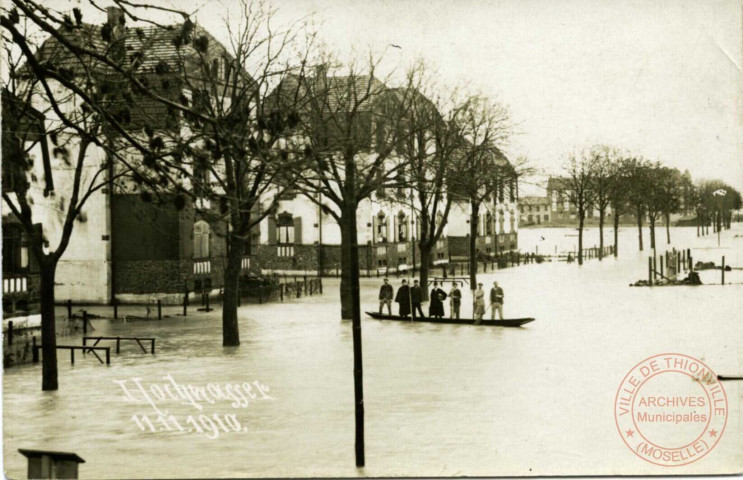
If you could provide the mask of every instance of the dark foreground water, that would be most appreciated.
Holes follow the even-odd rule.
[[[742,273],[732,271],[726,279],[739,285],[661,288],[629,288],[628,283],[647,276],[647,257],[635,252],[636,232],[629,228],[623,233],[626,249],[620,259],[592,260],[581,267],[559,263],[523,266],[480,276],[487,285],[496,277],[506,291],[506,316],[533,316],[538,320],[520,329],[397,323],[363,319],[364,379],[366,415],[367,468],[355,469],[351,325],[339,321],[337,280],[325,281],[325,295],[281,304],[243,306],[240,310],[241,347],[223,349],[219,312],[157,322],[120,324],[96,323],[97,334],[157,336],[157,355],[142,354],[136,345],[126,344],[108,368],[89,356],[70,366],[67,352],[60,352],[60,391],[40,392],[40,366],[30,365],[5,370],[3,400],[5,472],[11,478],[25,477],[25,459],[17,451],[18,447],[74,451],[87,461],[81,467],[81,478],[353,476],[442,476],[581,474],[676,474],[739,472],[743,466],[741,381],[725,384],[730,407],[727,427],[717,448],[699,462],[672,470],[645,463],[628,450],[617,433],[612,412],[615,394],[624,375],[641,359],[663,352],[681,352],[701,359],[720,375],[743,375]],[[695,259],[717,261],[724,254],[733,266],[743,266],[743,227],[723,234],[724,249],[718,249],[716,237],[696,238],[694,229],[674,229],[677,246],[694,246]],[[569,229],[522,230],[521,244],[542,242],[541,252],[574,237]],[[363,279],[364,305],[376,309],[377,279]],[[719,282],[719,271],[702,273],[706,283]],[[170,416],[166,424],[157,422],[158,411]],[[79,338],[69,337],[59,343],[79,344]],[[178,392],[177,383],[187,401],[172,399]]]

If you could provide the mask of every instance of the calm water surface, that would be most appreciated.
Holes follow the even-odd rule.
[[[649,355],[676,351],[700,358],[719,374],[743,375],[741,306],[743,270],[730,272],[725,279],[738,285],[661,288],[629,288],[628,283],[647,276],[647,254],[636,252],[636,230],[628,226],[622,230],[620,259],[591,260],[582,267],[555,262],[503,270],[479,277],[487,284],[497,277],[506,292],[505,316],[533,316],[538,320],[520,329],[397,323],[363,319],[364,379],[366,416],[367,468],[354,468],[352,348],[350,324],[339,321],[337,280],[325,280],[325,295],[278,304],[244,306],[240,309],[241,347],[222,348],[220,312],[146,323],[111,324],[103,320],[95,323],[99,335],[157,336],[157,355],[140,354],[136,345],[126,344],[107,368],[89,356],[71,366],[65,351],[60,354],[59,392],[40,392],[40,366],[30,365],[5,370],[3,404],[5,472],[11,478],[25,478],[25,459],[17,451],[18,447],[74,451],[87,461],[81,467],[81,478],[352,476],[446,476],[633,473],[644,474],[739,472],[743,466],[741,381],[725,384],[731,410],[724,436],[717,448],[700,462],[672,471],[643,462],[627,449],[616,430],[612,410],[617,386],[632,366]],[[697,239],[694,229],[674,229],[673,238],[679,248],[694,247],[694,259],[718,261],[723,254],[731,265],[743,268],[743,226],[723,234],[722,249],[714,236]],[[570,250],[577,240],[572,229],[533,229],[520,231],[520,243],[525,251]],[[173,415],[185,431],[168,431],[157,424],[143,432],[131,416],[147,415],[155,422],[155,409],[136,391],[134,378],[147,389],[156,407]],[[193,406],[167,397],[167,375],[183,386],[210,387]],[[208,421],[198,424],[199,415],[236,418],[240,431],[211,430]],[[363,279],[362,301],[367,309],[375,309],[378,279]],[[719,282],[719,271],[702,273],[705,283]],[[587,232],[587,247],[598,237],[593,229]],[[80,344],[79,337],[66,337],[59,343]],[[244,396],[246,381],[257,398]],[[131,389],[129,399],[117,380]],[[188,416],[205,431],[200,434]],[[469,314],[467,296],[462,307]]]

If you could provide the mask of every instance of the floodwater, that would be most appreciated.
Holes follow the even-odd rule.
[[[620,381],[635,364],[655,354],[677,351],[703,360],[718,374],[743,376],[741,305],[743,270],[728,272],[725,286],[630,288],[628,283],[647,277],[647,252],[636,252],[636,230],[625,226],[620,239],[620,258],[588,261],[582,266],[557,262],[527,265],[478,276],[487,286],[496,277],[505,290],[506,317],[533,316],[537,320],[520,329],[401,323],[363,319],[364,384],[366,417],[366,468],[355,468],[352,338],[350,324],[339,320],[337,279],[326,279],[324,295],[284,303],[243,306],[240,310],[241,347],[222,348],[220,312],[149,322],[118,324],[96,321],[96,334],[157,337],[156,355],[143,354],[135,344],[125,343],[107,367],[88,355],[71,366],[66,352],[60,352],[59,392],[40,392],[40,365],[28,365],[5,370],[3,400],[5,473],[9,478],[25,478],[25,463],[17,448],[73,451],[86,460],[80,469],[80,478],[253,477],[319,476],[454,476],[602,474],[685,474],[740,472],[743,466],[742,382],[725,383],[730,412],[720,444],[701,461],[671,470],[645,462],[634,455],[621,440],[613,419],[613,403]],[[743,224],[723,233],[720,249],[715,235],[697,239],[695,229],[673,229],[674,246],[691,249],[695,260],[718,262],[722,254],[733,267],[743,267]],[[576,231],[569,229],[532,229],[519,232],[524,251],[570,250]],[[377,279],[362,279],[364,309],[376,309]],[[176,399],[176,383],[200,395],[189,404]],[[720,270],[701,273],[705,283],[719,283]],[[157,409],[172,416],[166,425],[157,422]],[[62,344],[80,344],[79,337],[60,338]],[[659,252],[666,248],[664,232],[659,231]],[[596,231],[590,231],[585,245],[593,246]],[[147,402],[135,382],[140,382],[152,404]],[[462,309],[469,315],[467,296]]]

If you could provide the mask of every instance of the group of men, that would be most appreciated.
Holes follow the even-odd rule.
[[[403,279],[396,295],[393,287],[385,277],[379,293],[379,313],[383,314],[383,307],[387,306],[388,314],[392,315],[391,305],[393,300],[399,305],[399,316],[408,317],[412,310],[413,316],[425,317],[422,307],[423,292],[418,280],[414,280],[412,286],[408,285],[407,280]],[[444,300],[450,298],[450,318],[459,319],[462,295],[458,282],[454,282],[448,295],[443,288],[443,283],[434,281],[430,294],[429,317],[442,319],[445,315],[444,308]],[[495,281],[490,292],[490,308],[493,320],[497,311],[500,319],[503,319],[503,310],[504,294],[503,290]],[[477,288],[474,292],[474,316],[477,324],[481,321],[486,311],[483,284],[479,283]]]

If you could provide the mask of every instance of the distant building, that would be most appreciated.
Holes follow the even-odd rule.
[[[523,226],[540,225],[549,223],[551,216],[550,202],[548,197],[526,196],[520,198],[518,207],[519,211],[520,225]]]

